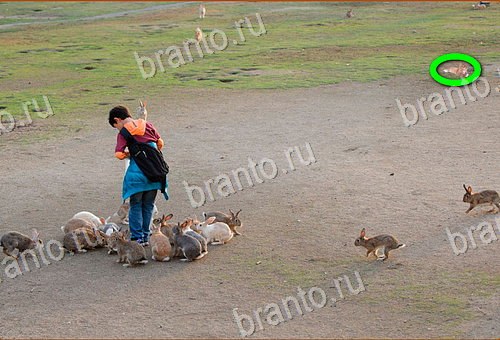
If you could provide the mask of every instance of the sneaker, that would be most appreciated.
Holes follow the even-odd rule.
[[[142,242],[138,242],[141,246],[146,247],[150,246],[149,245],[149,242],[145,241],[140,241]]]

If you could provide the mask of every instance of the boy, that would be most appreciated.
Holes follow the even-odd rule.
[[[148,246],[150,228],[150,224],[153,213],[157,190],[161,190],[161,182],[151,182],[141,171],[133,159],[130,159],[130,164],[127,169],[124,178],[122,196],[123,200],[130,199],[129,222],[131,241],[135,241],[144,246]],[[161,151],[164,143],[156,129],[152,124],[142,119],[133,120],[127,107],[121,106],[117,106],[109,111],[109,124],[118,130],[127,129],[130,133],[138,142],[149,143]],[[128,158],[127,143],[124,137],[118,132],[117,139],[117,143],[115,149],[115,156],[121,160]],[[168,195],[165,191],[164,197],[168,200]],[[166,186],[168,189],[168,181]]]

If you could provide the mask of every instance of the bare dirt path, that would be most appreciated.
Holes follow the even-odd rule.
[[[493,223],[500,215],[486,213],[487,208],[466,216],[467,205],[461,202],[463,182],[478,188],[500,190],[498,134],[500,130],[497,109],[500,104],[498,91],[438,116],[433,115],[410,128],[405,128],[394,99],[415,105],[417,98],[445,90],[423,77],[414,77],[367,84],[347,83],[319,88],[272,91],[181,90],[150,100],[150,117],[166,140],[166,154],[173,173],[169,176],[172,201],[157,200],[161,212],[172,212],[177,220],[209,210],[242,209],[243,234],[224,247],[211,247],[207,257],[195,263],[150,263],[142,268],[124,269],[102,250],[63,259],[9,280],[0,268],[0,337],[130,337],[239,337],[238,327],[233,319],[233,308],[246,315],[271,303],[278,303],[287,296],[297,296],[297,288],[321,287],[329,297],[339,298],[333,280],[346,274],[352,281],[357,270],[367,289],[354,296],[344,287],[344,299],[271,327],[264,319],[263,330],[255,330],[256,337],[496,337],[500,334],[498,242],[483,244],[476,234],[477,248],[457,257],[452,251],[445,229],[461,232],[484,221]],[[15,142],[22,129],[2,137],[2,167],[0,179],[0,233],[13,229],[25,232],[36,226],[46,240],[62,238],[59,227],[77,211],[88,210],[107,217],[119,206],[123,164],[112,158],[116,132],[107,124],[105,109],[100,116],[84,122],[95,130],[69,131],[67,137],[29,145]],[[245,188],[226,198],[214,191],[214,201],[193,209],[182,183],[203,186],[203,182],[247,165],[249,156],[257,163],[267,157],[277,163],[278,177]],[[364,257],[364,250],[352,245],[363,226],[370,236],[390,232],[408,247],[393,252],[384,264]],[[295,171],[291,171],[284,151],[297,145],[307,159],[306,142],[311,146],[316,162],[305,166],[295,157]],[[48,119],[37,128],[51,128]]]

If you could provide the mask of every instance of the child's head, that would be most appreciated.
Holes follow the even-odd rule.
[[[117,124],[119,121],[124,120],[131,117],[130,113],[128,108],[120,105],[121,106],[117,106],[110,110],[109,115],[109,123],[112,127],[116,127],[115,124]]]

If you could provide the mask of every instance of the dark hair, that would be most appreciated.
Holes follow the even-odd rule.
[[[109,115],[109,123],[112,127],[116,123],[115,118],[118,118],[123,120],[127,118],[131,117],[130,113],[128,108],[120,105],[121,106],[117,106],[110,110]]]

